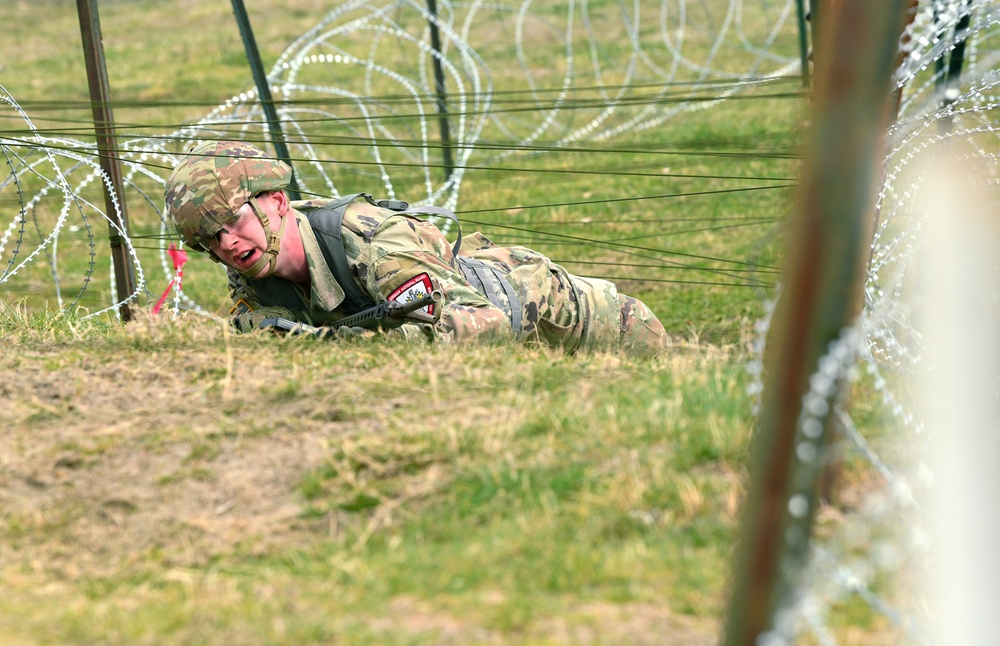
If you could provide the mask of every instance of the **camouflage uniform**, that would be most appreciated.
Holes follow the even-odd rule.
[[[420,283],[442,292],[445,305],[433,314],[434,322],[403,325],[398,331],[408,338],[423,337],[460,342],[475,339],[483,340],[539,342],[568,349],[615,350],[620,348],[640,354],[651,354],[665,347],[666,336],[663,326],[641,301],[618,293],[614,284],[604,280],[574,276],[541,254],[523,247],[498,247],[478,232],[464,238],[458,255],[479,261],[505,275],[520,302],[520,331],[513,328],[510,298],[499,288],[493,302],[475,288],[457,267],[452,246],[438,227],[417,217],[383,209],[360,197],[348,206],[343,219],[342,238],[352,276],[362,291],[376,300],[391,298],[408,284]],[[242,322],[257,323],[266,316],[276,315],[317,326],[332,323],[352,313],[340,307],[346,295],[327,263],[305,213],[330,201],[293,202],[311,276],[309,290],[281,278],[266,278],[272,289],[283,282],[289,295],[294,294],[299,307],[270,308],[257,287],[262,281],[251,280],[229,269],[230,292],[234,301],[253,309],[242,314]]]
[[[534,342],[574,350],[623,350],[636,354],[653,354],[664,348],[667,338],[663,325],[640,300],[619,294],[613,282],[572,275],[540,253],[523,247],[498,247],[477,231],[458,245],[458,255],[438,227],[416,216],[379,207],[367,196],[359,196],[338,211],[342,216],[335,239],[317,223],[334,200],[295,201],[280,227],[297,225],[303,243],[311,281],[307,288],[275,275],[253,280],[230,268],[228,274],[236,325],[242,329],[254,328],[263,318],[275,315],[316,326],[332,323],[358,311],[357,294],[372,302],[385,299],[404,301],[415,292],[441,291],[442,303],[424,310],[424,322],[405,324],[392,332],[410,338],[426,338],[457,342],[472,340]],[[208,241],[236,218],[236,210],[250,202],[270,242],[265,256],[277,256],[281,228],[276,235],[254,197],[262,192],[283,189],[290,181],[291,169],[254,146],[239,142],[211,142],[195,147],[167,179],[165,207],[187,246],[208,251]],[[332,264],[327,260],[342,242],[343,252]],[[247,273],[258,274],[263,262]]]

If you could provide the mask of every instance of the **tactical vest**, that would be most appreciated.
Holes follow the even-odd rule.
[[[462,239],[457,217],[449,210],[434,206],[410,208],[406,202],[391,200],[374,201],[370,194],[360,193],[341,197],[319,208],[301,211],[308,221],[320,245],[324,258],[334,277],[346,295],[341,307],[347,316],[376,305],[375,301],[360,286],[349,265],[342,238],[343,219],[348,206],[358,198],[363,198],[372,205],[391,210],[402,215],[436,215],[451,219],[459,232],[452,251],[457,268],[471,285],[508,316],[515,335],[520,335],[522,328],[522,305],[513,286],[503,272],[476,259],[458,256]],[[254,290],[260,298],[270,304],[295,310],[299,305],[288,292],[285,279],[270,277],[255,282]]]

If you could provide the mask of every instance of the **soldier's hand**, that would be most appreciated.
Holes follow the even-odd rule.
[[[289,311],[283,308],[271,307],[262,307],[251,311],[247,311],[233,316],[231,320],[232,325],[240,332],[248,332],[259,328],[261,322],[270,317],[291,318]]]

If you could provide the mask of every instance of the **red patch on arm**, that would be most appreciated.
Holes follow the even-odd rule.
[[[431,293],[433,289],[432,283],[429,275],[425,272],[408,280],[390,293],[387,298],[388,301],[393,301],[403,303],[411,302],[418,299],[423,296]],[[429,316],[433,316],[434,312],[434,305],[432,304],[417,311],[423,313]]]

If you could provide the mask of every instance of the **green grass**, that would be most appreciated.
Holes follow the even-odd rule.
[[[793,81],[746,92],[740,100],[683,115],[657,127],[604,142],[579,143],[588,152],[554,151],[540,155],[518,154],[493,164],[485,151],[472,158],[457,210],[466,232],[479,229],[501,244],[525,244],[548,254],[577,274],[616,279],[623,291],[647,301],[673,335],[724,344],[739,343],[747,320],[759,315],[759,292],[749,285],[775,283],[781,242],[768,237],[787,214],[791,188],[770,188],[794,183],[801,101]],[[107,3],[100,7],[109,79],[121,139],[163,135],[195,119],[252,84],[229,2],[185,3],[181,6],[141,3]],[[4,86],[19,100],[42,131],[53,128],[70,136],[91,140],[87,87],[75,11],[65,3],[17,4],[14,20],[29,26],[23,41],[14,39],[5,53]],[[112,292],[106,222],[92,214],[82,215],[73,207],[58,239],[6,283],[8,302],[23,299],[33,309],[61,307],[87,314],[107,306]],[[155,302],[171,278],[161,267],[161,185],[136,176],[138,190],[128,191],[129,221],[147,284],[143,304]],[[526,117],[525,136],[538,126],[538,114],[501,111],[535,105],[520,65],[503,65],[511,56],[512,38],[483,27],[471,35],[491,69],[498,113],[511,124]],[[277,4],[257,3],[249,10],[265,67],[298,35],[317,22],[329,8],[308,0]],[[337,162],[326,166],[342,191],[384,192],[363,146],[330,146],[320,154]],[[226,312],[224,274],[203,255],[192,253],[185,268],[185,291],[209,312]],[[550,67],[565,56],[561,45],[549,37],[526,50],[541,103],[555,99],[562,75]],[[50,233],[63,202],[53,195],[35,206],[24,228],[18,263]],[[424,189],[416,163],[382,146],[398,196],[421,195]],[[621,53],[608,32],[602,80],[611,94],[621,78]],[[589,17],[593,24],[614,31],[624,29],[616,5],[591,4]],[[403,47],[385,41],[379,44],[379,58],[406,73],[417,74]],[[559,30],[541,10],[525,23],[525,40]],[[354,33],[338,38],[338,47],[367,58],[372,39]],[[305,125],[315,140],[346,134],[336,123],[319,121]],[[578,128],[600,112],[599,106],[564,111]],[[304,69],[301,81],[330,85],[329,67]],[[748,56],[733,50],[716,58],[716,66],[738,69]],[[419,35],[423,24],[413,12],[398,12],[393,19]],[[419,131],[401,127],[408,117],[389,124],[394,137],[413,140]],[[92,182],[78,191],[88,202],[103,204],[99,186]],[[367,93],[359,79],[339,70],[336,83]],[[481,140],[504,146],[506,135],[488,125]],[[600,98],[595,89],[573,89],[567,102]],[[692,25],[688,52],[696,56],[702,34]],[[747,23],[748,37],[761,38],[768,25]],[[8,188],[0,198],[10,210],[18,208],[15,193]],[[22,189],[27,197],[42,189],[29,175]],[[534,142],[544,148],[561,135],[552,130]],[[149,169],[161,177],[168,173],[161,160],[151,160]],[[68,178],[75,185],[83,181],[88,169],[79,167]],[[303,181],[316,184],[311,168],[298,168]],[[58,273],[62,300],[56,300],[53,273]],[[729,4],[720,2],[710,11],[723,16]],[[670,96],[685,96],[690,89],[679,86]],[[393,107],[404,114],[413,109],[405,102]],[[8,128],[24,127],[8,113]],[[352,108],[342,105],[336,111],[350,118]],[[484,11],[479,23],[489,25],[490,11]],[[658,89],[651,85],[635,95],[652,94]],[[641,75],[632,83],[649,83],[650,77]],[[206,23],[229,28],[205,30]]]
[[[467,173],[458,210],[465,232],[480,229],[497,242],[537,247],[578,274],[609,277],[655,310],[676,342],[665,356],[647,361],[519,347],[402,345],[384,340],[334,344],[231,333],[222,321],[198,315],[148,314],[169,279],[160,268],[159,186],[145,179],[129,198],[131,223],[149,286],[132,323],[122,326],[110,315],[81,319],[109,302],[110,280],[104,221],[73,214],[55,252],[65,307],[60,311],[46,253],[24,268],[0,297],[0,575],[0,636],[12,644],[305,644],[607,644],[714,643],[719,632],[752,424],[745,371],[747,333],[761,311],[760,295],[781,269],[782,225],[794,189],[734,190],[794,183],[802,101],[793,92],[788,97],[760,96],[685,115],[650,130],[573,151],[515,156]],[[229,2],[104,2],[100,8],[116,117],[129,137],[160,135],[201,116],[250,84]],[[5,87],[24,104],[40,128],[68,127],[76,138],[90,137],[86,81],[72,2],[15,3],[19,37],[0,42]],[[248,2],[265,66],[331,7],[313,0]],[[194,252],[184,270],[186,292],[211,313],[228,311],[223,272]],[[513,55],[511,36],[484,29],[478,37],[498,91],[525,90],[520,68],[495,64]],[[379,179],[345,146],[332,172],[344,186],[378,192]],[[24,229],[25,249],[34,248],[52,227],[62,203],[43,200]],[[835,627],[858,625],[882,635],[878,617],[848,603]],[[423,190],[417,169],[393,169],[399,196]],[[868,385],[860,386],[859,408],[875,427],[884,422]],[[540,69],[534,81],[551,97],[562,70]],[[543,67],[561,48],[546,40],[527,54]],[[592,20],[617,18],[618,4],[591,2]],[[362,53],[371,43],[351,35],[338,44]],[[551,23],[527,23],[528,37],[550,34]],[[524,136],[535,126],[510,115],[512,128]],[[3,213],[18,206],[8,189],[0,195]],[[100,192],[88,185],[80,195],[102,205]],[[778,41],[781,53],[794,56],[794,43]],[[756,91],[770,95],[792,90],[780,85]],[[718,63],[739,69],[735,52]],[[606,56],[623,57],[625,38]]]
[[[301,643],[344,640],[350,643],[434,643],[451,629],[467,644],[486,637],[521,643],[562,643],[550,622],[579,613],[600,634],[613,635],[619,621],[589,615],[595,603],[640,613],[660,621],[688,618],[708,640],[719,616],[740,484],[739,470],[750,428],[741,362],[732,350],[680,347],[663,359],[635,362],[607,355],[573,357],[545,350],[497,347],[436,348],[377,342],[336,345],[259,336],[230,337],[217,323],[201,318],[139,320],[126,328],[22,318],[4,324],[3,339],[18,351],[4,356],[4,375],[15,365],[47,363],[58,371],[60,386],[33,369],[0,384],[16,403],[2,416],[4,452],[15,461],[2,480],[4,492],[32,489],[0,518],[5,588],[0,617],[5,634],[42,642]],[[285,462],[273,457],[288,443],[314,447]],[[254,503],[252,491],[273,476],[282,484]],[[296,373],[304,375],[290,398],[280,385]],[[279,524],[256,506],[286,507]],[[115,408],[123,380],[134,405]],[[391,610],[398,606],[418,608],[422,622]],[[38,486],[24,485],[34,469]],[[221,495],[240,500],[229,509]]]

